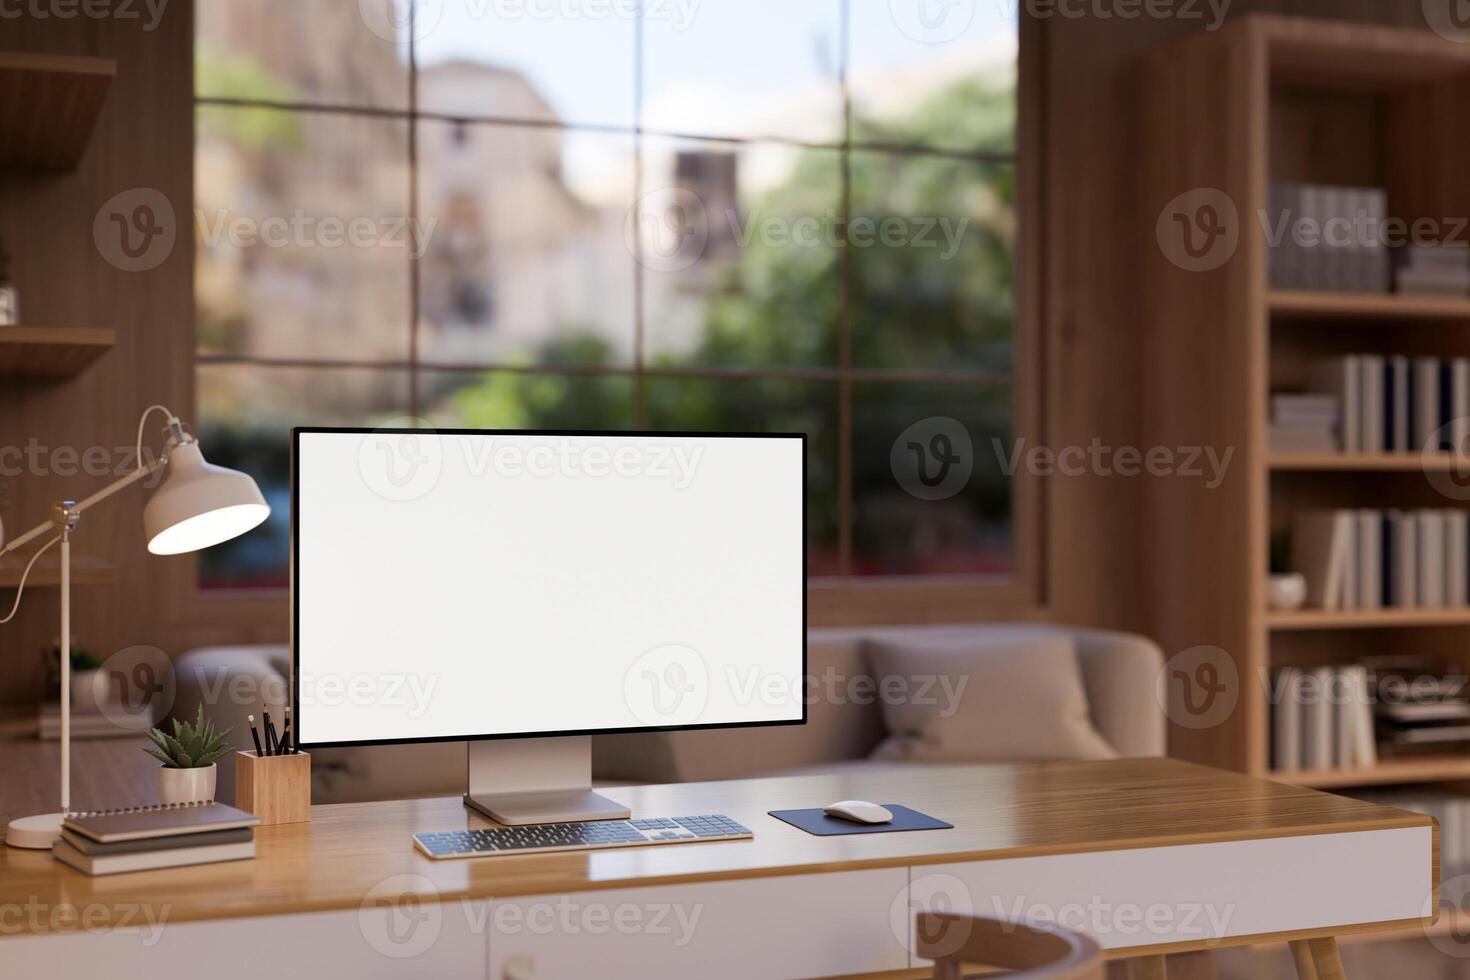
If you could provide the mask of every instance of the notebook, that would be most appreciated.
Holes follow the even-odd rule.
[[[212,831],[158,838],[127,840],[110,843],[99,843],[67,829],[63,829],[61,838],[82,854],[96,856],[168,850],[211,845],[244,843],[253,840],[253,831],[250,827],[231,830]]]
[[[89,875],[102,875],[253,858],[256,853],[253,839],[236,843],[101,855],[84,854],[64,838],[53,845],[52,853],[55,859]]]
[[[100,843],[148,839],[257,826],[260,822],[260,817],[218,802],[202,802],[74,813],[67,815],[63,822],[63,828]]]

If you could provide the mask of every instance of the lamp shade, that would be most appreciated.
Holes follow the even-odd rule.
[[[196,441],[191,441],[172,447],[169,455],[167,477],[145,506],[144,520],[149,552],[159,555],[175,555],[208,548],[243,534],[261,524],[270,515],[270,509],[254,480],[245,473],[207,463]]]

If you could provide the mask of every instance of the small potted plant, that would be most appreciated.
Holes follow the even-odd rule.
[[[101,658],[87,650],[72,648],[71,655],[70,694],[73,707],[87,711],[100,710],[108,696],[105,681],[101,669],[103,662]]]
[[[169,735],[156,728],[149,731],[148,735],[156,748],[145,747],[144,751],[163,763],[159,770],[159,790],[161,802],[165,804],[211,801],[215,797],[217,776],[217,760],[232,749],[226,740],[230,729],[218,733],[205,717],[200,705],[194,724],[173,719],[174,735]]]

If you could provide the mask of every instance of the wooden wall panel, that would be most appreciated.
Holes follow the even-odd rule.
[[[76,172],[37,176],[0,172],[0,236],[12,254],[24,321],[57,326],[105,326],[117,329],[117,346],[77,378],[57,384],[0,380],[0,447],[25,447],[32,437],[46,450],[40,471],[0,477],[6,508],[0,512],[12,534],[45,519],[54,500],[85,495],[112,479],[107,475],[54,475],[75,465],[71,454],[102,446],[117,467],[122,447],[133,446],[138,416],[149,403],[164,402],[182,413],[191,409],[193,376],[192,223],[192,13],[190,3],[173,0],[151,31],[148,19],[0,17],[0,49],[115,58],[118,73]],[[165,614],[167,595],[180,584],[180,560],[148,556],[142,530],[143,491],[135,488],[86,514],[74,537],[75,553],[109,558],[119,567],[116,585],[75,590],[74,632],[79,643],[105,654],[133,644],[150,644],[175,653]],[[108,263],[93,240],[97,212],[114,195],[140,188],[157,190],[173,204],[176,239],[171,253],[153,270],[129,273]],[[44,588],[26,592],[18,619],[0,629],[0,704],[34,704],[42,694],[41,649],[57,637],[58,591]],[[0,604],[8,609],[14,591],[0,591]]]

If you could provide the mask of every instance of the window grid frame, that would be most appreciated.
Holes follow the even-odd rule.
[[[1025,411],[1017,386],[1020,378],[1036,376],[1022,355],[1022,322],[1040,323],[1036,316],[1023,317],[1021,282],[1013,282],[1015,368],[1008,373],[988,370],[860,367],[852,364],[852,251],[845,234],[839,236],[840,268],[837,364],[829,366],[649,366],[645,356],[645,290],[640,238],[633,238],[633,352],[631,364],[571,365],[423,360],[419,353],[421,287],[419,245],[415,236],[409,254],[408,359],[295,358],[195,350],[195,367],[244,366],[332,371],[366,369],[407,375],[410,417],[421,417],[420,378],[425,372],[506,373],[558,377],[632,377],[635,427],[645,426],[645,383],[649,378],[783,380],[836,382],[838,399],[838,573],[809,580],[813,588],[826,592],[852,585],[885,596],[903,596],[928,583],[942,583],[942,592],[970,595],[977,587],[990,593],[1001,607],[1037,609],[1041,600],[1039,576],[1020,552],[1023,539],[1041,544],[1040,528],[1023,535],[1022,522],[1039,522],[1039,501],[1021,501],[1019,488],[1032,482],[1013,475],[1011,497],[1011,568],[1000,575],[933,574],[878,576],[853,574],[853,389],[855,384],[925,384],[1012,387],[1012,417],[1017,434],[1035,426],[1037,410]],[[1021,184],[1025,135],[1022,131],[1023,51],[1036,24],[1023,16],[1018,23],[1016,139],[1011,151],[965,150],[901,142],[852,140],[854,101],[848,77],[851,42],[849,18],[852,0],[839,0],[841,138],[835,141],[810,141],[774,136],[712,136],[644,127],[644,15],[639,4],[634,31],[634,126],[450,113],[421,109],[418,104],[418,60],[415,39],[418,2],[410,5],[406,70],[407,104],[404,109],[308,100],[290,101],[194,95],[194,107],[379,118],[406,123],[409,229],[417,236],[419,213],[419,122],[424,121],[470,126],[534,128],[632,137],[634,144],[634,175],[630,208],[644,195],[644,148],[646,139],[667,139],[734,146],[774,145],[839,153],[841,223],[852,213],[851,157],[854,152],[946,159],[983,166],[1009,166]],[[1041,218],[1026,207],[1018,188],[1018,227]],[[1027,260],[1020,241],[1014,254],[1017,281]]]

